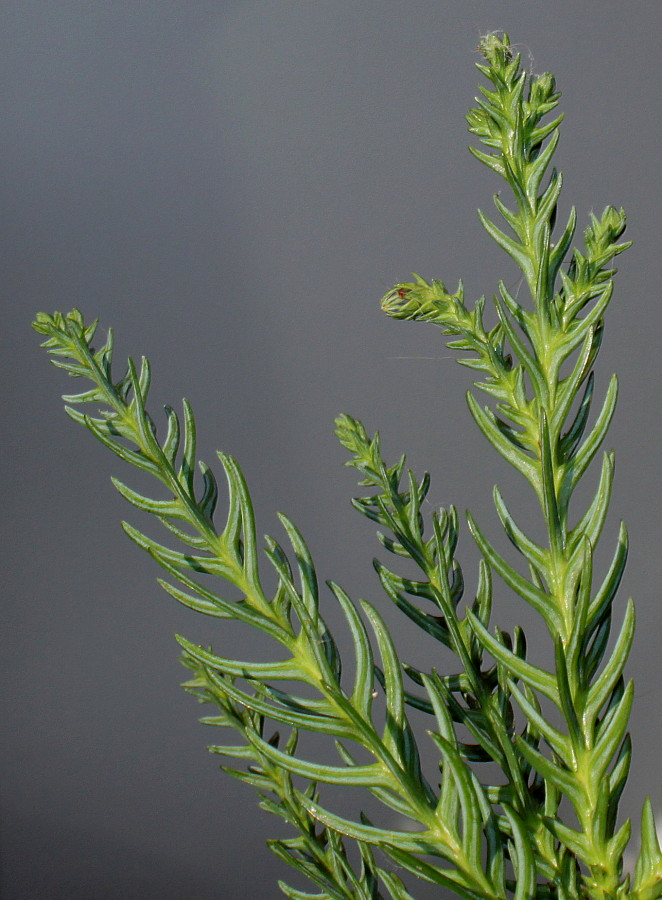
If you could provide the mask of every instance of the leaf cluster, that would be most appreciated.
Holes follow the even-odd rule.
[[[470,515],[468,525],[481,555],[475,591],[469,594],[456,553],[461,523],[454,507],[423,513],[431,479],[383,458],[378,434],[370,436],[361,422],[345,414],[336,419],[336,433],[365,489],[353,506],[379,527],[378,540],[388,559],[373,562],[384,596],[457,661],[451,672],[427,671],[401,658],[376,604],[353,600],[339,584],[326,582],[352,636],[349,662],[322,616],[318,578],[305,540],[288,517],[280,516],[284,537],[258,546],[251,498],[237,461],[219,452],[225,501],[212,469],[197,459],[195,417],[185,401],[181,415],[166,407],[163,435],[147,410],[150,364],[130,362],[119,378],[112,368],[112,334],[95,350],[96,323],[86,324],[79,312],[39,314],[34,323],[55,363],[93,386],[67,398],[67,412],[121,459],[154,477],[161,493],[150,497],[114,479],[121,496],[164,526],[171,540],[167,544],[125,523],[124,530],[167,574],[159,582],[174,599],[201,614],[242,622],[270,637],[274,654],[266,661],[235,659],[178,637],[191,678],[184,687],[214,711],[201,721],[234,734],[209,748],[226,759],[223,770],[258,789],[261,806],[293,827],[297,835],[270,842],[271,849],[315,884],[314,895],[281,883],[286,897],[343,900],[413,900],[393,866],[468,898],[642,898],[662,898],[662,861],[649,800],[642,813],[642,845],[633,875],[622,873],[631,823],[618,821],[618,805],[627,777],[632,752],[627,727],[633,692],[623,676],[634,628],[633,604],[627,603],[613,637],[614,606],[627,558],[627,534],[622,524],[606,572],[596,573],[595,552],[607,517],[614,470],[613,453],[603,451],[597,486],[588,504],[577,512],[576,488],[602,446],[616,406],[616,378],[596,402],[594,368],[613,287],[613,258],[626,249],[624,213],[610,206],[589,220],[580,247],[575,246],[576,212],[556,227],[562,177],[550,164],[559,139],[558,93],[552,75],[526,76],[505,35],[488,35],[482,42],[484,86],[466,120],[484,148],[471,152],[508,184],[513,205],[493,196],[501,227],[479,211],[484,228],[519,268],[530,299],[525,304],[500,281],[493,300],[495,325],[485,325],[485,297],[468,307],[461,282],[453,294],[439,279],[398,282],[381,300],[389,316],[435,324],[478,377],[475,386],[490,402],[467,393],[469,409],[481,433],[532,489],[545,528],[545,540],[534,540],[517,524],[497,486],[493,497],[499,520],[522,565],[512,565]],[[520,626],[507,633],[492,622],[495,587],[518,596],[542,617],[555,663],[550,669],[527,657],[527,640]],[[381,821],[333,812],[334,784],[364,789],[382,805]],[[303,747],[302,732],[328,736],[336,761],[323,763]],[[424,771],[422,741],[436,750],[436,771]],[[229,584],[239,600],[211,589],[209,575]],[[415,735],[412,709],[428,718],[426,734]],[[275,590],[265,588],[264,565],[275,575]],[[399,574],[401,560],[417,571],[415,576]]]

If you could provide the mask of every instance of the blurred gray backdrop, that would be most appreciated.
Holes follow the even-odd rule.
[[[238,456],[254,494],[260,532],[278,533],[276,510],[288,511],[308,538],[323,578],[334,577],[353,595],[380,600],[370,560],[378,550],[371,528],[349,508],[355,482],[332,435],[332,418],[346,410],[381,431],[387,454],[407,449],[412,466],[433,471],[432,503],[469,507],[494,537],[499,532],[489,496],[497,479],[516,509],[532,500],[486,445],[470,420],[463,397],[472,373],[456,365],[435,329],[386,320],[376,303],[385,289],[412,271],[465,283],[468,300],[494,291],[499,276],[517,286],[514,268],[482,231],[475,214],[502,185],[470,157],[464,117],[480,77],[473,67],[480,33],[507,28],[531,71],[556,73],[566,114],[557,163],[567,174],[561,210],[575,202],[581,221],[608,203],[626,206],[634,246],[622,259],[597,377],[602,390],[612,369],[621,375],[621,399],[610,442],[617,452],[617,479],[604,553],[610,552],[619,517],[629,522],[633,548],[624,592],[637,600],[638,630],[628,672],[637,679],[633,772],[622,810],[636,817],[646,791],[660,807],[661,641],[660,325],[660,1],[528,0],[229,0],[113,2],[7,0],[0,11],[2,139],[3,377],[3,543],[8,573],[3,597],[2,896],[8,900],[232,900],[277,898],[277,877],[305,886],[267,851],[264,839],[286,834],[280,822],[257,810],[252,790],[220,774],[204,747],[219,738],[196,722],[202,710],[177,687],[183,679],[173,632],[250,657],[250,636],[182,610],[156,586],[154,565],[122,535],[119,519],[142,522],[111,488],[110,475],[132,476],[63,414],[60,394],[76,387],[47,362],[28,323],[35,311],[78,307],[117,330],[118,356],[147,354],[155,367],[153,409],[187,395],[199,416],[201,455],[210,462],[217,446]],[[404,657],[441,665],[421,637],[398,625]],[[498,593],[494,622],[532,621],[504,592]],[[459,552],[471,591],[477,557],[465,530]],[[441,897],[444,892],[422,887],[416,897]]]

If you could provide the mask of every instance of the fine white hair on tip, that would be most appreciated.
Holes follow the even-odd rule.
[[[510,48],[515,51],[522,50],[526,56],[528,60],[527,72],[530,76],[535,74],[534,70],[535,60],[533,53],[527,43],[521,42],[509,44]],[[504,33],[500,28],[495,30],[479,31],[479,44],[475,48],[476,52],[481,49],[481,45],[487,41],[489,37],[497,38]]]

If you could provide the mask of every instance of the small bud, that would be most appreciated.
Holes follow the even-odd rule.
[[[491,32],[482,37],[479,48],[485,58],[489,64],[495,67],[499,67],[506,65],[512,61],[513,55],[510,46],[509,37],[507,33]]]
[[[532,77],[530,84],[529,97],[530,104],[535,107],[544,105],[556,98],[556,86],[554,76],[550,73],[543,73],[540,75]]]

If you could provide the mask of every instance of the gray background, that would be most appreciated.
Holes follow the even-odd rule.
[[[256,811],[252,790],[220,775],[204,747],[219,737],[197,724],[198,707],[177,687],[182,678],[173,631],[250,656],[250,637],[182,610],[156,587],[154,566],[121,533],[121,517],[142,524],[110,486],[109,475],[132,476],[63,415],[59,395],[75,386],[48,365],[28,324],[35,311],[78,307],[117,329],[119,361],[128,353],[150,355],[155,371],[153,410],[186,394],[197,411],[204,459],[218,446],[239,456],[254,494],[259,530],[277,533],[276,510],[287,510],[308,538],[323,578],[337,578],[354,595],[380,600],[369,560],[376,550],[371,528],[348,507],[355,482],[331,433],[333,415],[346,410],[382,432],[386,452],[433,471],[432,503],[470,507],[493,536],[498,534],[489,491],[497,478],[517,511],[532,500],[478,436],[463,401],[471,373],[457,366],[435,330],[383,318],[376,302],[386,288],[413,270],[454,283],[463,276],[469,300],[494,290],[498,276],[516,286],[517,274],[483,232],[474,213],[502,186],[469,156],[463,116],[475,93],[474,47],[485,30],[507,28],[533,71],[554,70],[564,94],[566,116],[557,162],[567,175],[561,210],[576,202],[581,221],[608,203],[626,206],[634,247],[622,260],[598,373],[601,389],[614,368],[621,376],[620,406],[610,439],[617,452],[617,479],[604,554],[610,551],[620,516],[630,524],[633,547],[625,589],[637,599],[638,629],[629,669],[639,685],[632,725],[636,756],[623,812],[637,816],[644,792],[660,803],[660,544],[660,301],[654,279],[659,273],[660,0],[568,2],[470,0],[130,2],[21,2],[4,2],[1,14],[2,210],[4,533],[8,574],[3,603],[3,899],[20,900],[271,898],[279,895],[275,878],[297,879],[264,848],[265,838],[285,834],[279,821]],[[401,626],[403,657],[444,665],[423,640]],[[495,622],[532,621],[498,589]],[[465,530],[460,551],[472,590],[476,556]]]

